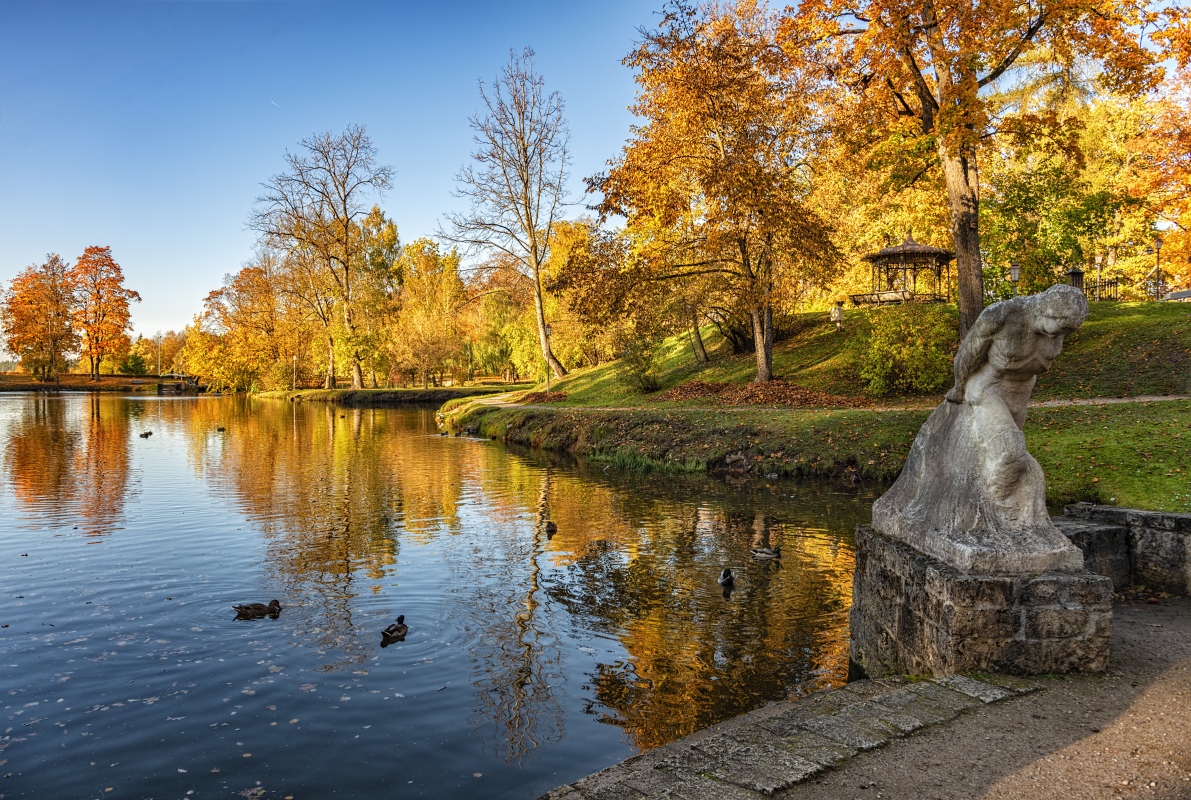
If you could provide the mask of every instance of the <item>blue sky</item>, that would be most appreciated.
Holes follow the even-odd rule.
[[[396,184],[381,203],[406,241],[433,233],[443,212],[460,204],[451,194],[454,175],[473,149],[467,121],[478,105],[477,80],[494,77],[512,49],[532,45],[547,86],[563,94],[572,133],[573,191],[621,148],[631,123],[632,73],[620,63],[638,37],[637,27],[655,25],[662,0],[612,0],[583,4],[539,2],[474,3],[336,2],[310,0],[97,0],[75,3],[0,0],[0,281],[55,251],[72,261],[89,245],[108,245],[143,300],[132,312],[139,333],[183,327],[201,307],[203,297],[251,256],[255,239],[244,225],[262,181],[283,168],[282,154],[314,131],[341,131],[348,123],[366,124],[384,162],[396,168]]]

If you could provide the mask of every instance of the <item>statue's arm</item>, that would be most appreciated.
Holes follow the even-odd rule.
[[[1006,302],[984,310],[962,342],[955,357],[953,367],[955,384],[946,396],[947,400],[956,403],[963,403],[967,379],[986,362],[988,351],[997,333],[1003,325],[1008,310]]]

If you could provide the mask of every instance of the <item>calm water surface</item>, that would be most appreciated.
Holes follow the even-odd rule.
[[[436,436],[432,410],[356,410],[242,398],[178,399],[0,395],[0,798],[529,797],[754,707],[844,680],[854,525],[867,518],[875,492],[794,483],[733,486],[716,479],[621,475],[480,440]],[[278,619],[235,620],[230,605],[277,597],[285,608]],[[402,613],[412,630],[404,642],[382,648],[379,631]],[[748,548],[765,543],[783,547],[783,563],[753,562]],[[725,565],[739,571],[738,588],[726,597],[714,579]],[[559,524],[552,538],[543,529],[547,518]]]

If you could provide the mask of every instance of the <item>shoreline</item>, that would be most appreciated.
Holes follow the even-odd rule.
[[[612,409],[513,404],[486,399],[456,405],[440,413],[444,428],[543,450],[565,452],[590,461],[635,471],[690,472],[772,478],[833,478],[851,482],[896,480],[914,439],[932,408],[872,409],[807,409],[782,407],[714,408],[673,407]],[[1047,475],[1047,503],[1054,506],[1087,501],[1179,513],[1191,512],[1191,403],[1180,397],[1121,399],[1053,401],[1031,407],[1025,431],[1029,449]]]
[[[479,397],[510,392],[510,386],[477,386],[386,389],[309,389],[260,392],[253,396],[261,398],[286,400],[290,402],[324,402],[341,407],[356,408],[380,408],[410,405],[440,405],[452,400]]]

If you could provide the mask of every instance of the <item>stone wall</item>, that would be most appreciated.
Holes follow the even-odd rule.
[[[993,576],[965,574],[866,527],[857,528],[857,557],[851,614],[851,660],[870,676],[890,674],[949,674],[976,671],[1026,674],[1105,670],[1112,627],[1112,584],[1109,578],[1089,573],[1049,573],[1031,576]]]
[[[1129,584],[1138,584],[1179,595],[1191,595],[1191,514],[1166,513],[1088,504],[1076,504],[1065,508],[1065,517],[1055,519],[1056,526],[1084,551],[1089,571],[1110,576],[1117,588]]]

